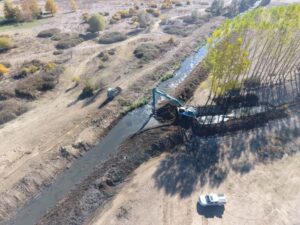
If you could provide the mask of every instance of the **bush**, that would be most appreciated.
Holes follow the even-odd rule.
[[[60,33],[60,29],[56,28],[52,28],[50,29],[44,30],[38,33],[37,37],[44,38],[48,38],[54,36],[56,34]]]
[[[104,35],[99,39],[99,43],[102,44],[109,44],[123,41],[127,39],[127,36],[119,32],[110,32],[112,33],[108,33]]]
[[[0,77],[4,75],[4,74],[9,72],[9,70],[5,65],[1,64],[0,65]]]
[[[82,14],[82,18],[85,23],[87,23],[90,18],[89,14],[87,13],[89,12],[85,12]]]
[[[172,25],[164,27],[163,31],[166,33],[180,36],[185,37],[189,35],[187,34],[189,34],[191,30],[188,28],[184,26],[176,25]]]
[[[158,8],[157,4],[153,3],[152,2],[149,6],[152,8]]]
[[[29,77],[28,79],[22,82],[19,82],[16,87],[15,90],[16,97],[23,99],[33,100],[37,98],[36,86],[38,82],[38,80],[34,77]]]
[[[150,20],[148,16],[145,12],[141,12],[137,15],[138,19],[139,27],[141,28],[145,28],[149,25],[150,21]]]
[[[0,37],[0,53],[3,52],[7,51],[12,48],[12,40],[8,37]]]
[[[80,95],[79,94],[79,99],[83,99],[93,96],[95,88],[90,82],[86,82],[86,83]]]
[[[224,4],[223,0],[215,0],[212,2],[211,9],[211,13],[213,16],[217,16],[221,15],[224,5]]]
[[[15,95],[14,89],[8,88],[1,88],[0,91],[0,101],[7,100],[16,96]]]
[[[90,19],[88,21],[89,27],[89,31],[93,32],[94,33],[100,31],[104,29],[106,25],[105,18],[102,16],[98,14],[93,14],[95,15],[92,15]]]
[[[168,9],[172,8],[172,0],[164,0],[161,6],[161,9]]]
[[[70,0],[69,4],[70,2],[70,7],[73,12],[75,12],[76,11],[78,7],[76,1],[74,0]]]
[[[44,65],[39,72],[18,82],[16,87],[15,90],[16,97],[21,98],[32,100],[36,99],[38,95],[38,91],[45,91],[53,89],[57,84],[58,82],[59,76],[63,71],[63,67],[56,64],[51,63],[47,63],[49,64]]]
[[[174,76],[174,72],[172,71],[170,71],[166,73],[160,78],[160,82],[163,82],[173,77]]]
[[[160,15],[160,11],[156,9],[150,8],[145,10],[147,11],[146,12],[154,16],[155,17],[159,17]]]
[[[4,6],[3,8],[5,20],[8,22],[19,22],[21,19],[21,12],[20,8],[14,5],[11,0],[7,0],[4,2]]]
[[[156,45],[149,43],[143,43],[134,50],[134,54],[137,58],[142,60],[145,64],[146,63],[157,58],[160,54],[161,52],[160,48]]]
[[[124,110],[123,109],[123,113],[126,113],[134,110],[135,109],[147,104],[149,100],[148,97],[143,97],[131,103],[126,102],[124,103],[126,106]]]
[[[31,74],[33,74],[41,69],[44,65],[41,61],[37,60],[34,60],[30,62],[25,62],[22,66],[21,70],[18,74],[14,76],[15,79],[19,79],[24,78]]]
[[[41,11],[38,5],[37,0],[20,0],[21,3],[22,13],[21,12],[22,21],[31,21],[31,20],[39,18],[41,14]]]
[[[180,2],[176,2],[174,3],[176,7],[182,6],[182,3]]]
[[[14,100],[9,100],[1,102],[0,103],[0,125],[1,125],[9,121],[14,119],[27,111],[28,111],[28,109],[25,105],[24,103]]]
[[[66,49],[74,47],[84,41],[83,40],[82,38],[81,38],[77,35],[74,35],[70,36],[65,39],[60,40],[57,44],[56,47],[58,49]]]
[[[57,13],[58,9],[56,4],[54,0],[47,0],[45,6],[45,10],[49,12],[53,15],[56,13]]]

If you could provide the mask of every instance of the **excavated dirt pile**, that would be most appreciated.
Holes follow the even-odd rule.
[[[180,127],[170,126],[145,131],[136,136],[131,137],[124,143],[123,143],[118,152],[98,168],[83,182],[64,199],[52,210],[41,219],[38,224],[50,224],[54,225],[63,224],[81,224],[97,209],[107,203],[116,192],[119,186],[129,174],[144,162],[150,158],[158,155],[165,151],[171,151],[175,146],[184,142],[184,132]]]

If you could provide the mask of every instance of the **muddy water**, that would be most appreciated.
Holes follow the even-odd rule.
[[[7,224],[24,225],[33,225],[49,210],[60,200],[78,184],[84,180],[95,168],[98,165],[109,157],[109,156],[117,151],[119,145],[128,137],[138,131],[141,127],[148,119],[151,113],[151,103],[147,105],[131,112],[121,119],[117,125],[111,129],[107,136],[102,139],[94,148],[87,152],[79,159],[73,162],[72,166],[58,176],[54,184],[46,188],[34,199],[30,202],[21,210],[17,213],[16,217],[6,223]],[[166,91],[174,88],[188,76],[194,68],[204,57],[207,51],[206,47],[202,47],[184,61],[183,61],[180,68],[175,72],[174,77],[161,84],[160,87]]]

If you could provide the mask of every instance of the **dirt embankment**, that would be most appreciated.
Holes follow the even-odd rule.
[[[83,182],[52,210],[40,220],[39,224],[82,224],[98,207],[103,207],[114,195],[118,189],[120,184],[125,181],[126,177],[135,169],[150,158],[161,154],[163,151],[172,149],[177,145],[184,142],[184,134],[180,127],[171,127],[149,130],[127,140],[120,148],[119,152],[100,166]]]

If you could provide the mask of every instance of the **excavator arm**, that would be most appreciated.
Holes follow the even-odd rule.
[[[183,103],[179,100],[158,89],[159,88],[153,88],[152,91],[152,95],[153,103],[152,101],[153,112],[157,111],[156,110],[156,106],[157,100],[156,96],[157,94],[166,98],[169,100],[178,107],[184,106],[183,105]]]

